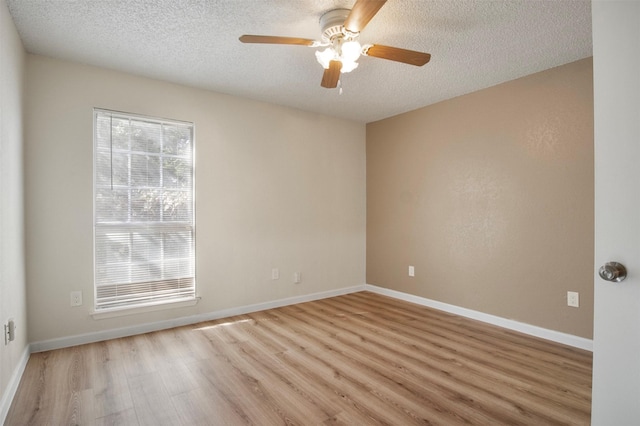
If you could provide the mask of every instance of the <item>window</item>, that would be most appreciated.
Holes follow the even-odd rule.
[[[94,253],[95,311],[195,299],[194,197],[193,124],[189,123],[148,118],[129,114],[95,109],[94,114]]]

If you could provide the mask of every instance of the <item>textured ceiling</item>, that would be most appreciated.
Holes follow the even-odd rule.
[[[371,57],[361,57],[358,69],[342,76],[343,93],[319,87],[323,69],[315,60],[314,49],[301,46],[242,44],[237,39],[242,34],[278,35],[320,39],[319,17],[325,12],[336,7],[350,8],[356,0],[6,0],[27,52],[80,62],[215,91],[364,122],[371,122],[553,67],[591,56],[591,0],[389,0],[359,36],[362,43],[376,43],[432,53],[432,60],[422,68]]]

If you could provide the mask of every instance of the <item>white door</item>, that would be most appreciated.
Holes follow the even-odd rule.
[[[620,283],[607,282],[595,275],[593,396],[592,403],[592,425],[640,425],[640,0],[616,1],[594,0],[592,4],[593,28],[595,148],[595,200],[596,242],[595,263],[597,268],[609,261],[618,261],[627,267],[628,277]]]

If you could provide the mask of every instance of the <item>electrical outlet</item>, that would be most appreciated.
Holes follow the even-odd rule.
[[[278,280],[279,278],[279,269],[277,268],[272,268],[272,272],[271,277],[272,280]]]
[[[415,277],[415,270],[414,266],[408,266],[408,275],[411,277]]]
[[[82,304],[82,292],[80,291],[72,291],[70,294],[70,303],[72,307],[79,306],[83,305]]]
[[[577,292],[568,291],[567,294],[567,305],[571,307],[579,307],[579,293]]]
[[[301,281],[301,273],[299,272],[295,272],[294,275],[294,282],[295,284],[299,284]]]

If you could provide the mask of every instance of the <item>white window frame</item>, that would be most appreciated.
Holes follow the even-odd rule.
[[[167,306],[182,306],[196,303],[195,251],[195,127],[193,123],[159,118],[95,108],[93,116],[94,162],[93,196],[94,210],[94,317],[115,312],[135,310],[153,310]],[[114,145],[112,133],[114,119],[121,123],[125,120],[136,125],[159,129],[155,143],[156,151],[140,149],[129,126],[129,140],[127,148]],[[187,173],[179,175],[188,177],[187,185],[182,182],[166,187],[163,178],[166,165],[173,160],[182,166],[187,165]],[[116,198],[115,192],[125,194],[126,218],[107,218],[110,211],[106,195]],[[187,132],[189,141],[179,146],[189,146],[184,155],[178,152],[179,142],[171,143],[176,152],[165,152],[166,144],[171,138],[166,136],[166,129]],[[157,171],[156,183],[143,186],[134,184],[131,176],[144,168],[134,166],[133,158],[146,160],[145,172],[137,175],[149,179]],[[155,194],[154,207],[133,207],[137,200],[133,194]],[[103,127],[99,137],[98,118],[104,120],[106,116],[111,121],[108,126],[110,134],[107,149]],[[127,159],[114,168],[114,156]],[[176,205],[174,217],[163,213]],[[142,214],[132,214],[133,209],[135,213],[150,211],[149,218]],[[180,199],[184,197],[183,201],[171,201],[171,194]],[[123,176],[127,174],[125,183],[113,173]],[[109,172],[109,183],[105,185],[105,176]],[[123,208],[112,213],[123,215]]]

